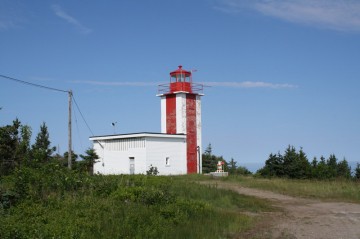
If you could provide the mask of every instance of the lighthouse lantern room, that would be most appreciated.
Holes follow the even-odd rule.
[[[170,84],[159,85],[159,95],[161,99],[161,132],[168,134],[186,134],[187,173],[201,173],[202,169],[201,150],[201,98],[203,90],[203,84],[196,84],[192,82],[192,72],[184,70],[180,65],[177,70],[170,72]]]

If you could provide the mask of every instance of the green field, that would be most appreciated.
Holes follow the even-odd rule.
[[[195,182],[199,177],[165,177],[140,175],[132,176],[90,176],[53,165],[48,165],[41,169],[23,169],[10,176],[1,178],[0,190],[1,194],[0,219],[0,238],[229,238],[236,237],[255,227],[261,218],[256,216],[249,216],[249,211],[253,214],[273,210],[266,201],[250,197],[239,195],[233,192],[219,189],[213,186],[200,185]]]
[[[218,188],[214,183],[208,185],[198,182],[203,181],[225,181],[236,185],[267,190],[289,195],[335,201],[360,202],[360,183],[352,181],[326,181],[267,179],[252,177],[236,176],[220,179],[213,179],[207,176],[196,175],[176,176],[171,177],[136,175],[103,176],[99,175],[91,176],[84,173],[69,170],[56,164],[48,164],[41,168],[22,168],[11,175],[0,178],[0,238],[234,238],[240,238],[255,230],[262,223],[264,212],[276,211],[268,201],[238,194],[234,192]]]
[[[298,197],[311,198],[329,201],[338,201],[360,203],[360,182],[358,181],[341,179],[339,180],[295,180],[274,178],[268,179],[249,176],[233,176],[223,179],[224,180],[238,184],[245,187],[262,189],[282,194]]]

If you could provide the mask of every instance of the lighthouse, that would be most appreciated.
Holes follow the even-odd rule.
[[[161,133],[155,132],[141,132],[117,134],[92,136],[89,138],[93,143],[93,147],[100,159],[93,166],[94,174],[147,174],[150,169],[156,168],[159,175],[178,175],[198,173],[202,173],[201,144],[201,96],[203,96],[203,85],[192,82],[192,71],[188,71],[179,66],[177,70],[170,72],[170,82],[158,86],[158,95],[161,100]]]
[[[197,84],[192,82],[192,71],[187,71],[180,65],[177,70],[170,72],[170,82],[167,84],[159,85],[158,95],[161,99],[161,133],[168,134],[186,134],[186,157],[187,173],[202,173],[201,146],[202,141],[201,128],[201,96],[203,96],[203,84]]]

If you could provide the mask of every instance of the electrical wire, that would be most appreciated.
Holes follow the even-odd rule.
[[[88,129],[91,132],[92,136],[94,135],[93,131],[92,131],[87,122],[78,105],[72,92],[73,91],[69,91],[55,88],[37,84],[21,80],[11,77],[3,75],[0,74],[0,77],[10,80],[27,85],[45,89],[55,91],[66,93],[70,93],[72,96],[73,102],[74,102],[76,107],[80,114]],[[77,123],[77,118],[76,120],[76,125]],[[1,107],[0,109],[2,109]],[[76,115],[75,116],[76,118]]]
[[[75,105],[77,108],[82,118],[90,132],[91,132],[92,136],[94,136],[94,134],[90,127],[89,126],[82,113],[75,99],[74,94],[72,98],[75,104]]]
[[[18,82],[24,84],[32,86],[41,88],[51,90],[60,92],[69,93],[69,91],[64,90],[50,87],[37,84],[21,80],[11,77],[3,75],[0,74],[0,77],[10,80]]]
[[[78,137],[80,144],[80,145],[83,150],[83,146],[82,142],[79,128],[78,123],[78,122],[75,109],[73,109],[73,114],[75,118],[75,122],[77,130],[78,136]]]

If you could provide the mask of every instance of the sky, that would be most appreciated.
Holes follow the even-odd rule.
[[[327,158],[334,153],[340,161],[344,158],[351,162],[360,162],[360,65],[360,2],[356,0],[171,0],[73,1],[51,1],[0,0],[0,74],[36,84],[64,90],[72,90],[79,109],[73,106],[73,148],[76,153],[81,154],[92,145],[88,136],[141,132],[160,132],[160,99],[156,97],[158,84],[169,82],[169,73],[181,65],[187,70],[197,70],[193,74],[193,82],[206,84],[202,101],[202,116],[203,150],[210,142],[215,155],[222,155],[228,162],[233,158],[239,165],[264,164],[270,153],[284,152],[289,144],[299,150],[302,146],[309,160],[322,155]],[[17,117],[24,124],[31,126],[34,139],[42,122],[46,122],[52,143],[62,155],[67,149],[68,93],[47,90],[26,85],[0,77],[0,126],[9,124]],[[91,133],[82,118],[81,113],[92,131]]]

